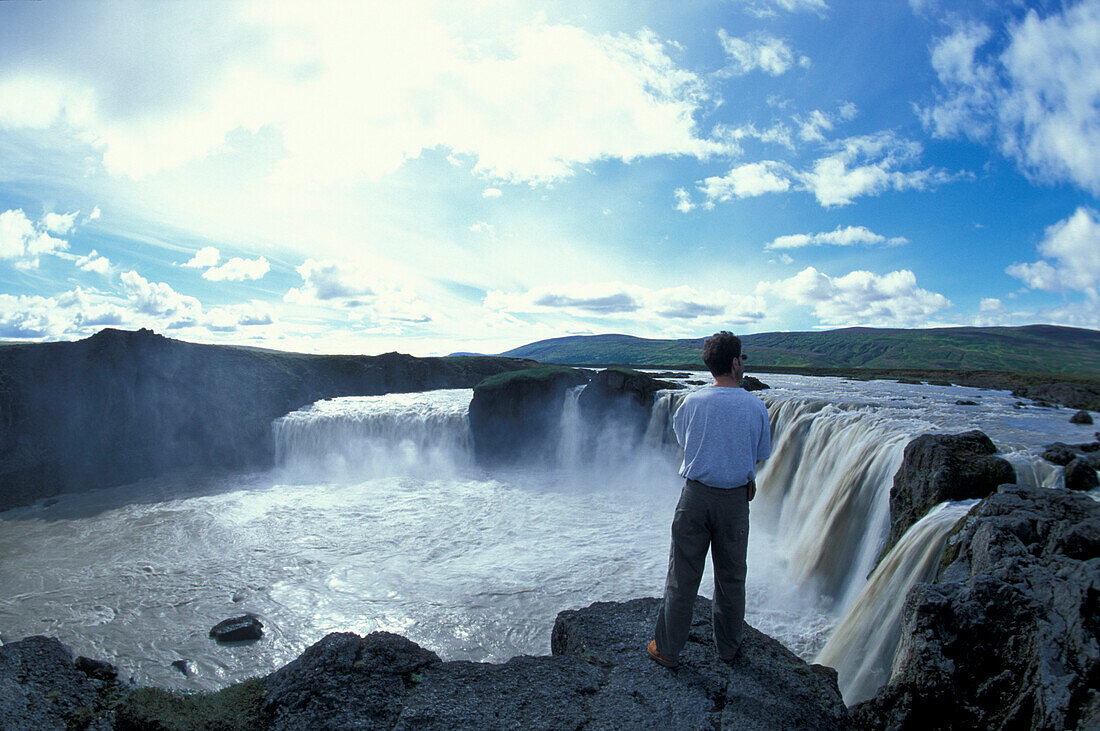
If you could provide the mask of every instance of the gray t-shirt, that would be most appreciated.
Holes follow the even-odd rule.
[[[741,388],[718,386],[708,386],[687,395],[672,419],[678,441],[684,448],[685,455],[679,473],[683,477],[699,481],[713,487],[730,488],[741,486],[755,478],[755,463],[769,457],[771,448],[770,426],[766,407],[760,399]]]

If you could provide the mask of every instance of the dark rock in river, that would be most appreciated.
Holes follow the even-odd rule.
[[[273,463],[272,420],[322,398],[473,386],[487,376],[533,365],[532,361],[499,357],[420,358],[394,353],[377,356],[328,356],[287,353],[234,346],[202,345],[167,339],[148,330],[133,332],[108,329],[82,341],[4,345],[0,350],[0,509],[28,504],[40,498],[125,483],[178,470],[264,468]]]
[[[1085,491],[1090,490],[1100,485],[1100,480],[1097,476],[1096,467],[1087,460],[1080,457],[1076,457],[1064,467],[1064,484],[1067,489],[1078,491]]]
[[[978,406],[978,403],[972,400],[956,400],[955,403],[956,405],[967,406]]]
[[[1063,466],[1069,464],[1077,455],[1076,451],[1070,446],[1060,442],[1056,442],[1046,447],[1042,455],[1043,459],[1054,464]]]
[[[1080,410],[1071,416],[1069,422],[1075,424],[1090,425],[1094,423],[1092,418],[1088,411]]]
[[[766,390],[771,388],[768,384],[764,383],[757,378],[752,376],[746,375],[742,377],[741,383],[741,387],[748,391]]]
[[[70,728],[109,729],[108,702],[101,692],[114,681],[100,679],[77,668],[70,651],[56,639],[37,636],[0,646],[0,726],[7,731],[64,731]]]
[[[214,638],[219,642],[227,642],[257,640],[263,636],[263,623],[253,615],[243,615],[224,620],[213,627],[209,632],[209,636]]]
[[[561,366],[543,366],[494,376],[477,383],[469,409],[470,428],[476,457],[483,464],[520,461],[539,461],[555,454],[560,436],[559,425],[563,403],[568,389],[588,382],[588,376],[584,371]]]
[[[920,520],[930,508],[944,501],[955,501],[985,497],[995,491],[998,485],[1016,482],[1015,470],[1008,461],[994,455],[997,450],[992,441],[981,431],[975,430],[954,435],[930,434],[920,435],[906,446],[902,463],[895,476],[890,495],[890,533],[881,555],[885,555],[907,529]]]
[[[871,699],[852,708],[859,729],[1100,729],[1100,505],[1085,495],[1050,489],[1007,485],[975,507],[949,541],[935,583],[917,585],[906,598],[901,637],[890,682]]]

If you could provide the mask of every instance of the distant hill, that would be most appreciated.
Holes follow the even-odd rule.
[[[819,332],[765,333],[742,336],[751,371],[767,367],[979,370],[1100,375],[1100,331],[1044,325],[1016,327],[971,327],[920,329],[850,328]],[[542,362],[581,365],[617,364],[661,367],[697,365],[702,368],[701,349],[704,338],[672,340],[646,339],[623,335],[613,334],[557,338],[535,342],[509,351],[501,355],[528,358]]]

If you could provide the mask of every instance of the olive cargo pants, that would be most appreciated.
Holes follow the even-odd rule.
[[[741,642],[745,603],[746,560],[749,526],[748,486],[729,489],[715,488],[693,480],[686,480],[673,520],[669,565],[663,600],[658,613],[655,636],[658,653],[675,661],[687,640],[692,619],[693,606],[704,569],[706,553],[710,550],[714,569],[713,629],[719,657],[728,660],[737,654]]]

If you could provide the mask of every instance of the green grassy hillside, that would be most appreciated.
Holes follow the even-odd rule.
[[[766,333],[743,336],[743,344],[753,371],[765,367],[981,370],[1100,375],[1100,331],[1044,325],[1018,327],[903,329],[850,328],[823,332]],[[668,340],[643,339],[624,335],[572,336],[536,342],[509,351],[502,355],[529,358],[542,362],[580,365],[621,364],[640,366],[672,366],[701,365],[702,339]]]

